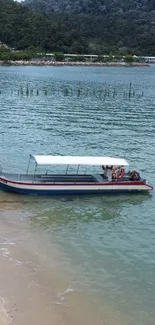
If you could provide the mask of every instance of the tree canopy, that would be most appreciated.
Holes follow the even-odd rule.
[[[155,10],[155,5],[154,0],[73,0],[25,0],[25,3],[19,3],[12,0],[0,0],[0,41],[15,49],[24,50],[66,53],[83,54],[87,53],[100,55],[105,54],[119,54],[154,55],[155,51],[155,24],[154,20]]]

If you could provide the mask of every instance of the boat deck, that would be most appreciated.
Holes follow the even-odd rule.
[[[10,180],[11,181],[24,182],[29,183],[29,182],[46,184],[44,183],[73,183],[71,184],[80,183],[107,183],[108,180],[101,174],[90,174],[86,175],[80,174],[76,175],[74,174],[67,174],[69,175],[64,174],[60,175],[61,174],[38,174],[34,175],[30,174],[31,175],[22,174],[18,174],[2,173],[4,174],[0,175],[2,177]],[[117,181],[128,181],[129,179],[128,174],[127,174],[121,179]]]

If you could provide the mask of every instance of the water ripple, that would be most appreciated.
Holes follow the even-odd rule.
[[[1,93],[0,98],[1,126],[1,161],[7,170],[25,170],[29,153],[51,154],[100,155],[128,156],[132,168],[138,168],[151,183],[155,184],[154,144],[155,140],[155,117],[154,66],[148,69],[138,68],[129,69],[67,68],[35,68],[31,67],[23,68],[18,67],[0,68]],[[154,251],[155,247],[155,226],[154,217],[155,205],[154,192],[151,196],[109,197],[62,198],[38,199],[29,198],[22,206],[23,211],[29,211],[31,227],[35,230],[40,227],[48,240],[50,246],[50,239],[55,240],[63,252],[71,261],[72,268],[76,268],[79,277],[71,276],[71,282],[75,290],[90,294],[94,298],[99,309],[102,310],[102,304],[106,301],[124,314],[129,321],[123,324],[154,325],[155,267]],[[129,100],[129,87],[132,81],[132,95]],[[2,254],[8,252],[3,248]],[[28,86],[29,94],[25,95]],[[68,268],[66,273],[70,274]]]

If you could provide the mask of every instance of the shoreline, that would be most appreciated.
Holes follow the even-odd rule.
[[[117,62],[106,62],[108,63],[100,62],[65,62],[55,61],[37,60],[32,60],[34,61],[28,60],[30,61],[25,60],[15,61],[10,60],[8,61],[0,61],[0,66],[54,66],[58,67],[59,66],[63,67],[63,66],[83,67],[147,67],[151,66],[147,63],[143,63],[135,62],[131,63]]]
[[[0,297],[0,324],[3,325],[11,325],[12,323],[12,319],[4,305],[3,299],[4,298]]]
[[[0,216],[0,236],[1,240],[0,245],[0,261],[1,265],[0,282],[1,289],[0,300],[0,325],[76,325],[84,323],[87,325],[100,324],[100,318],[104,320],[107,324],[123,325],[125,323],[123,314],[118,314],[116,309],[105,301],[101,310],[96,302],[96,306],[98,313],[94,313],[94,300],[89,298],[89,293],[85,293],[78,290],[79,282],[82,278],[79,272],[72,269],[70,274],[70,262],[59,248],[53,240],[53,246],[44,236],[42,229],[33,223],[32,219],[26,220],[21,216],[25,216],[23,206],[24,200],[20,199],[15,202],[13,197],[10,195],[9,201],[1,200],[0,205],[1,209]],[[33,219],[33,210],[30,209],[29,214]],[[78,282],[74,279],[79,278]],[[33,231],[35,228],[37,232]]]

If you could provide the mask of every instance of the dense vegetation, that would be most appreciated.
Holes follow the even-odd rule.
[[[49,51],[54,51],[68,53],[76,53],[81,54],[88,53],[101,55],[102,54],[121,54],[154,55],[155,51],[155,0],[52,0],[25,0],[24,4],[16,2],[12,0],[0,0],[0,41],[14,48],[22,50]]]
[[[122,18],[126,18],[126,15],[130,15],[134,19],[138,20],[142,18],[144,19],[144,14],[154,14],[153,12],[155,9],[155,4],[154,0],[25,0],[24,3],[33,9],[43,11],[47,13],[51,12],[72,13],[80,14],[78,13],[87,14],[93,14],[113,15],[117,16],[118,15]],[[137,13],[139,14],[137,18]],[[151,18],[151,16],[147,18]]]

